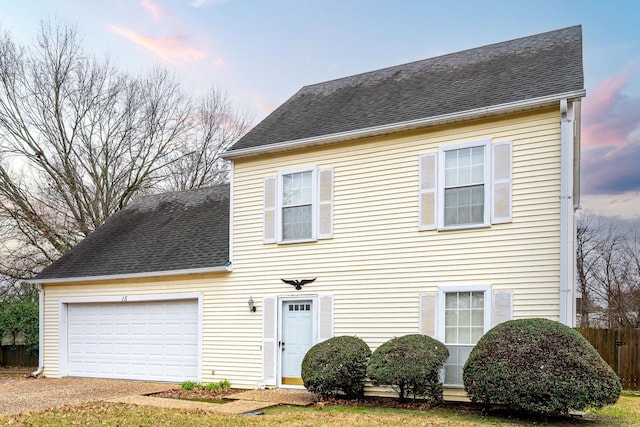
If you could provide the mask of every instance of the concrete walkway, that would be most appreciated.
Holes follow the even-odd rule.
[[[150,406],[180,409],[198,409],[213,413],[228,414],[240,414],[255,411],[276,405],[281,404],[304,406],[311,405],[317,401],[315,395],[304,390],[278,389],[270,389],[266,390],[249,390],[228,396],[229,403],[221,404],[203,402],[141,395],[137,395],[107,399],[106,401],[114,403],[123,403],[141,406]]]
[[[315,402],[315,396],[304,390],[277,389],[271,390],[249,390],[229,395],[230,402],[221,404],[166,398],[154,397],[153,394],[179,387],[179,384],[80,378],[67,378],[57,379],[42,378],[34,379],[10,379],[0,380],[0,415],[22,413],[50,408],[96,401],[104,401],[114,403],[124,403],[142,406],[152,406],[181,409],[198,409],[214,413],[237,414],[257,410],[278,404],[309,405]]]

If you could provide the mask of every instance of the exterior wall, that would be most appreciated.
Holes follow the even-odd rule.
[[[365,340],[373,350],[392,337],[419,332],[419,293],[437,290],[437,286],[445,284],[491,284],[494,289],[513,290],[513,318],[542,317],[559,320],[560,230],[560,118],[558,110],[547,110],[467,124],[340,144],[308,150],[235,161],[233,183],[233,272],[155,280],[117,281],[83,285],[45,285],[44,374],[55,378],[58,374],[59,298],[74,297],[202,292],[204,312],[202,382],[229,379],[235,387],[255,387],[262,376],[262,297],[279,295],[334,294],[334,335],[356,335]],[[439,146],[483,139],[513,142],[513,222],[488,228],[451,231],[418,231],[418,161],[421,154],[436,152]],[[263,179],[281,170],[308,165],[334,169],[334,239],[298,244],[263,244]],[[297,292],[280,278],[297,279],[314,277],[318,279]],[[250,296],[256,301],[257,313],[250,313],[246,303]]]
[[[437,285],[489,283],[496,289],[513,289],[513,318],[542,317],[559,320],[560,203],[560,118],[557,109],[502,119],[358,142],[242,161],[236,160],[234,166],[234,268],[233,279],[254,289],[254,295],[271,295],[288,291],[279,278],[318,278],[316,282],[305,287],[304,291],[334,294],[334,335],[359,335],[374,349],[390,337],[418,332],[418,293],[436,290]],[[418,231],[418,162],[420,154],[437,151],[439,146],[483,139],[513,142],[513,222],[484,228],[453,231]],[[262,244],[262,186],[264,177],[276,175],[279,170],[313,164],[325,168],[334,167],[334,238],[311,243],[268,245]]]
[[[58,377],[59,349],[59,328],[60,298],[95,298],[116,296],[121,297],[127,296],[130,301],[132,296],[196,293],[201,293],[203,298],[202,375],[202,381],[207,382],[229,379],[235,387],[253,388],[262,374],[260,363],[261,358],[259,349],[261,338],[260,313],[250,313],[247,304],[250,294],[249,289],[238,289],[237,284],[230,280],[231,273],[220,273],[216,274],[152,279],[106,281],[97,283],[65,285],[50,284],[44,286],[45,297],[44,312],[44,375],[50,377]],[[215,375],[210,374],[213,369]]]

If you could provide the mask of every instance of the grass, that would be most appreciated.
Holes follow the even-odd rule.
[[[268,408],[263,416],[220,415],[198,410],[181,410],[99,402],[93,402],[75,406],[69,406],[14,416],[0,416],[0,425],[29,426],[67,426],[71,425],[94,426],[187,426],[279,426],[285,425],[304,426],[322,426],[345,425],[352,427],[369,427],[405,425],[410,426],[530,426],[545,424],[538,419],[517,418],[509,415],[484,417],[464,406],[458,407],[452,406],[426,411],[367,406],[346,406],[300,407],[283,406]],[[640,396],[625,393],[616,405],[596,411],[590,411],[585,419],[563,418],[550,420],[549,425],[594,427],[599,426],[628,426],[637,425],[640,418]]]

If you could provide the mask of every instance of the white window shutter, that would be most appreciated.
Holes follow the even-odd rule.
[[[333,337],[333,325],[334,321],[333,316],[333,295],[320,295],[318,299],[318,342],[321,342]]]
[[[491,328],[501,323],[512,319],[512,290],[498,290],[492,292],[492,309],[491,313],[492,321]]]
[[[277,297],[264,297],[263,302],[263,330],[262,353],[263,381],[266,386],[276,386],[277,341]]]
[[[333,237],[333,168],[321,169],[318,173],[319,200],[318,209],[318,239],[327,239]]]
[[[438,310],[437,306],[438,302],[438,292],[426,292],[419,295],[419,333],[436,339],[437,331],[436,323]]]
[[[436,185],[437,157],[436,153],[420,155],[419,170],[420,181],[419,184],[419,230],[432,230],[436,229],[437,208]]]
[[[512,222],[512,142],[502,142],[493,144],[492,151],[493,156],[492,161],[492,189],[491,187],[492,205],[491,220],[492,224]]]
[[[276,243],[277,217],[276,213],[277,201],[277,181],[276,177],[268,177],[264,179],[263,212],[264,217],[263,232],[263,241],[265,244],[270,243]]]

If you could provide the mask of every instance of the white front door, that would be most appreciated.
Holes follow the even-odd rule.
[[[286,300],[282,302],[281,312],[282,326],[282,332],[279,343],[281,358],[281,385],[303,385],[301,377],[301,366],[304,356],[313,344],[314,316],[313,317],[314,305],[312,300]]]

